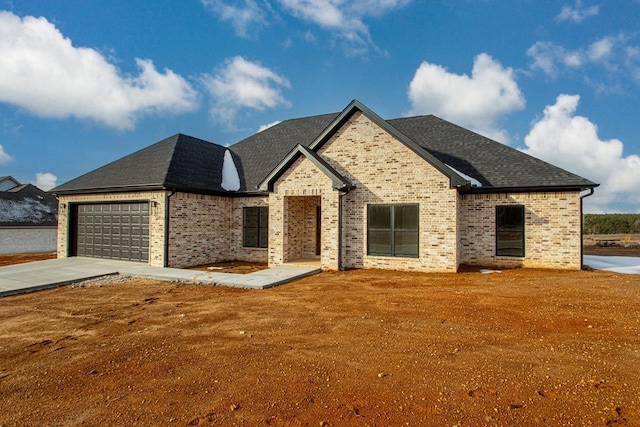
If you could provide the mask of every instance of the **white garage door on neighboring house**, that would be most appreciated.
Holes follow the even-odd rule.
[[[147,262],[149,258],[149,202],[138,202],[136,203],[83,204],[75,206],[74,236],[75,250],[72,255],[132,261]]]

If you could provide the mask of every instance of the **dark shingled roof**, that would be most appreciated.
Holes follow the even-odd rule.
[[[295,146],[299,144],[306,147],[327,127],[339,113],[334,113],[303,118],[287,120],[256,134],[229,147],[231,151],[235,154],[234,158],[241,180],[241,191],[255,191],[258,185],[284,158]]]
[[[312,143],[319,144],[331,135],[332,127],[339,127],[342,120],[357,109],[368,115],[411,148],[452,178],[452,184],[461,182],[457,171],[475,179],[483,185],[469,190],[482,192],[501,191],[562,190],[567,189],[578,190],[596,187],[595,183],[432,115],[386,120],[380,118],[355,99],[343,112],[286,120],[229,147],[239,174],[241,185],[237,194],[258,192],[257,186],[278,167],[283,160],[298,144],[308,148]],[[54,193],[87,193],[101,191],[129,191],[139,189],[158,189],[162,188],[213,193],[225,193],[221,185],[225,148],[202,140],[178,134],[50,190]],[[454,168],[453,174],[439,162]]]
[[[223,159],[226,148],[206,141],[181,134],[177,134],[63,184],[51,190],[54,194],[84,193],[88,192],[125,191],[159,189],[195,190],[213,193],[225,191],[221,187]]]
[[[592,187],[597,184],[548,163],[432,115],[413,117],[386,121],[429,152],[440,161],[477,180],[482,184],[481,190],[502,189],[553,187]]]
[[[6,191],[0,191],[0,226],[57,226],[57,213],[58,201],[56,197],[45,192],[32,184],[23,184]]]

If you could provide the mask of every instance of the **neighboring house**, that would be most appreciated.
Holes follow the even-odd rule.
[[[0,176],[0,191],[7,191],[11,189],[15,188],[21,185],[16,179],[10,176]]]
[[[0,177],[0,254],[5,254],[39,252],[55,252],[57,237],[57,208],[58,202],[55,196],[47,193],[32,184],[21,184],[11,176]]]
[[[160,266],[180,267],[229,260],[258,261],[274,266],[301,259],[314,260],[325,269],[362,268],[456,272],[461,264],[501,267],[538,267],[574,269],[581,268],[581,191],[593,189],[597,184],[436,117],[428,116],[385,120],[355,100],[340,113],[287,120],[227,148],[180,134],[162,141],[52,189],[60,198],[58,257],[78,255],[133,260]]]

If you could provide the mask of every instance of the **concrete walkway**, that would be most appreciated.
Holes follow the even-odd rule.
[[[155,267],[140,263],[92,258],[70,257],[0,267],[0,297],[51,288],[102,276],[118,274],[129,275],[137,277],[197,284],[203,284],[251,289],[264,289],[273,287],[321,272],[320,268],[292,266],[280,266],[248,274],[214,273],[182,269]]]

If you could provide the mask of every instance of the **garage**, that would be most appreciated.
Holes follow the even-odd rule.
[[[143,262],[148,262],[149,256],[149,202],[137,202],[135,203],[82,204],[74,206],[75,226],[73,230],[74,251],[71,255]]]

